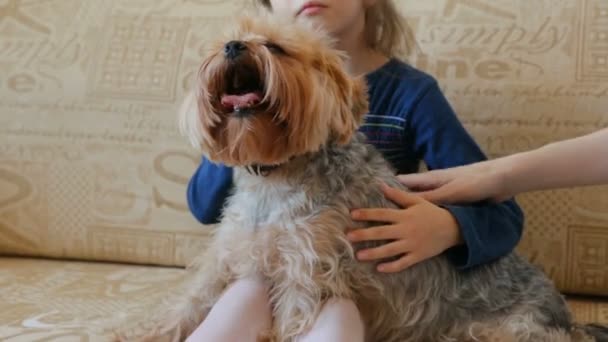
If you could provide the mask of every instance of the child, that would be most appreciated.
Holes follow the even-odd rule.
[[[420,161],[424,160],[430,169],[447,168],[485,160],[483,153],[463,127],[432,77],[394,58],[405,39],[400,17],[393,3],[388,0],[325,0],[310,2],[303,0],[256,0],[259,4],[279,15],[292,17],[296,20],[310,20],[324,27],[337,41],[337,48],[346,51],[350,58],[347,65],[352,75],[366,75],[369,87],[370,111],[361,130],[400,174],[416,172]],[[357,257],[363,261],[375,260],[387,256],[405,254],[393,263],[379,266],[379,272],[395,272],[444,252],[455,266],[463,270],[491,261],[512,251],[520,239],[523,226],[523,214],[513,199],[499,204],[439,207],[423,200],[393,189],[386,189],[387,196],[406,207],[402,210],[361,209],[353,213],[353,219],[388,222],[387,226],[351,233],[349,239],[357,241],[390,237],[395,241],[379,248],[360,252]],[[242,279],[229,287],[196,332],[190,337],[190,341],[254,341],[257,333],[271,327],[271,311],[265,286],[261,279]],[[216,223],[221,215],[221,209],[232,185],[232,173],[230,168],[203,160],[190,182],[188,189],[188,200],[191,211],[198,220],[206,224]],[[355,304],[347,300],[336,299],[326,304],[311,331],[302,337],[302,341],[364,341],[363,325]]]
[[[523,192],[575,186],[582,186],[608,183],[608,128],[580,137],[550,144],[532,151],[524,152],[501,158],[446,170],[438,170],[422,174],[401,176],[402,182],[413,189],[427,190],[419,194],[430,201],[446,203],[463,202],[471,202],[489,199],[496,202]]]

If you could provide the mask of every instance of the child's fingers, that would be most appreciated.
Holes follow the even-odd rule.
[[[378,265],[377,270],[383,273],[395,273],[400,272],[414,265],[420,261],[411,253],[409,253],[395,261]]]
[[[389,199],[403,208],[407,208],[414,205],[418,204],[424,201],[422,198],[406,191],[401,190],[390,187],[386,184],[382,184],[382,189],[387,199]]]
[[[400,240],[392,242],[377,247],[364,250],[357,252],[357,258],[362,261],[369,261],[392,257],[397,255],[402,254],[407,252],[407,242],[404,240]]]
[[[360,229],[352,231],[347,234],[347,238],[352,242],[370,241],[385,240],[396,239],[400,236],[399,231],[396,227],[392,225],[386,226],[378,226],[364,229]]]
[[[359,221],[383,222],[387,222],[394,223],[400,221],[400,211],[395,209],[377,208],[372,209],[358,209],[351,212],[352,219]]]
[[[441,179],[438,175],[432,172],[425,173],[420,173],[400,175],[398,177],[399,181],[405,186],[409,189],[416,191],[423,191],[430,190],[434,189],[438,187],[442,184]]]
[[[437,204],[452,204],[457,201],[457,194],[455,195],[449,184],[442,187],[436,189],[417,193],[417,195],[429,202]]]

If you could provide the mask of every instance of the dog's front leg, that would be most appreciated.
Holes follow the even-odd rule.
[[[282,284],[271,289],[271,294],[273,301],[273,307],[274,325],[277,341],[293,341],[296,337],[301,335],[310,329],[314,323],[322,305],[322,298],[320,294],[321,290],[315,286],[307,285],[300,286],[294,283],[290,284]]]
[[[349,223],[349,216],[335,212],[324,212],[291,229],[268,229],[266,247],[272,255],[265,259],[273,261],[265,266],[265,272],[272,285],[270,293],[274,311],[275,329],[279,341],[291,341],[308,331],[313,325],[325,302],[332,298],[354,299],[353,286],[357,285],[353,278],[352,266],[354,262],[352,246],[345,238],[344,227]]]

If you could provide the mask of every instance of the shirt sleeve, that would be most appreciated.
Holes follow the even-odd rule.
[[[215,164],[204,158],[189,182],[187,189],[187,201],[191,212],[198,221],[204,224],[214,224],[220,221],[223,208],[227,198],[232,191],[233,179],[233,169],[220,164]]]
[[[488,159],[460,122],[449,103],[442,93],[436,81],[433,79],[424,89],[409,115],[409,130],[412,135],[414,151],[419,158],[424,160],[429,170],[453,167],[477,162]],[[442,206],[452,214],[458,223],[465,244],[449,249],[446,253],[451,262],[461,269],[466,269],[493,261],[512,252],[520,240],[522,234],[524,217],[522,211],[513,198],[501,203],[482,202],[469,205],[448,205]]]

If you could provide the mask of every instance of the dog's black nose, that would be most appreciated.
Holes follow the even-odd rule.
[[[229,59],[234,59],[238,57],[241,53],[247,49],[246,45],[240,41],[231,41],[226,44],[224,48],[225,56]]]

